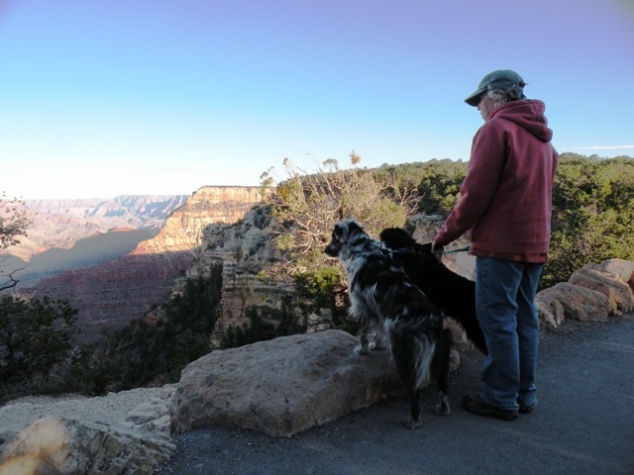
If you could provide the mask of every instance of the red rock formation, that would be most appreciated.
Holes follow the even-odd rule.
[[[80,341],[86,342],[97,339],[102,328],[119,329],[133,318],[140,318],[154,305],[162,304],[168,298],[174,279],[185,272],[193,264],[194,256],[192,252],[178,252],[147,255],[128,255],[102,265],[67,271],[54,277],[42,280],[36,286],[22,290],[28,294],[38,296],[47,295],[55,299],[59,298],[69,300],[72,306],[79,309],[78,320],[75,326]]]
[[[176,278],[185,274],[200,254],[201,235],[206,226],[212,223],[236,223],[260,198],[259,187],[203,187],[192,195],[183,206],[175,210],[168,216],[162,229],[157,236],[139,244],[132,253],[102,265],[68,271],[41,281],[36,285],[21,291],[41,296],[45,295],[69,300],[72,306],[79,309],[77,326],[81,331],[80,340],[87,341],[97,338],[102,327],[120,328],[132,319],[141,318],[149,311],[152,305],[158,305],[166,301]]]
[[[33,255],[41,253],[52,248],[69,249],[80,240],[115,229],[140,229],[157,230],[161,228],[167,216],[187,201],[187,195],[165,196],[136,196],[128,195],[107,199],[71,199],[29,200],[25,202],[27,216],[31,223],[26,237],[21,237],[20,244],[1,251],[0,254],[9,254],[19,257],[25,261],[29,261]]]
[[[207,186],[199,189],[188,199],[186,204],[172,213],[157,236],[152,239],[140,243],[133,254],[144,254],[160,252],[190,250],[201,246],[203,231],[208,224],[233,224],[241,220],[244,215],[253,205],[261,200],[260,187],[233,187],[227,186],[217,187]]]

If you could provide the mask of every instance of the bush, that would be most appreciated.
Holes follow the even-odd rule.
[[[71,329],[75,322],[78,311],[72,308],[67,300],[51,301],[47,296],[42,299],[21,297],[16,295],[1,295],[0,300],[0,379],[3,384],[0,388],[0,400],[27,392],[36,391],[48,380],[53,368],[66,360],[70,353],[71,347],[69,342]]]
[[[201,277],[187,280],[182,295],[177,295],[154,312],[159,317],[155,322],[138,319],[132,321],[119,331],[105,330],[100,341],[75,351],[70,377],[75,390],[97,395],[110,391],[118,391],[151,384],[176,382],[185,365],[211,351],[210,338],[215,325],[222,286],[222,265],[212,265],[209,278]]]
[[[596,157],[585,157],[572,154],[562,154],[553,190],[553,209],[551,243],[549,258],[543,273],[541,287],[548,287],[562,281],[566,281],[575,270],[591,262],[599,262],[612,258],[634,260],[634,181],[634,159],[627,157],[620,157],[612,159],[600,159]]]

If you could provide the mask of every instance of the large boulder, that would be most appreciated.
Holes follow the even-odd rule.
[[[140,388],[93,398],[88,398],[72,395],[59,398],[35,396],[12,402],[0,408],[0,475],[52,474],[61,475],[113,474],[133,473],[137,475],[152,474],[163,463],[167,461],[176,447],[169,435],[169,410],[175,389],[174,384],[158,388]]]
[[[557,329],[565,319],[565,311],[564,306],[560,300],[561,295],[558,291],[548,290],[548,289],[537,294],[535,300],[539,320],[549,326]]]
[[[540,320],[547,325],[557,328],[566,318],[583,321],[594,320],[606,320],[611,316],[631,312],[634,308],[634,262],[621,259],[609,259],[598,264],[588,264],[577,270],[571,275],[567,282],[562,282],[538,293],[535,302]]]
[[[176,434],[202,427],[218,424],[250,429],[274,436],[288,437],[317,425],[324,424],[352,411],[369,406],[378,400],[403,393],[389,350],[377,350],[361,357],[352,350],[358,341],[354,336],[339,330],[329,330],[321,332],[282,337],[237,348],[215,351],[190,364],[184,369],[174,397],[171,412],[171,432]]]
[[[589,264],[585,267],[607,272],[617,277],[628,285],[634,293],[634,262],[616,258],[614,259],[609,259],[600,263],[595,263]]]
[[[156,468],[168,460],[174,449],[174,445],[168,437],[142,437],[136,432],[128,429],[49,416],[37,420],[22,430],[4,446],[0,459],[0,475],[35,474],[78,475],[115,475],[124,473],[145,474],[149,475],[155,472]]]
[[[536,304],[540,320],[548,326],[557,327],[567,318],[583,321],[603,321],[612,316],[630,312],[634,309],[634,262],[620,259],[611,259],[598,263],[589,264],[579,269],[572,274],[568,282],[564,282],[539,292],[536,297]]]
[[[603,293],[567,282],[561,282],[552,287],[539,292],[536,299],[539,316],[545,321],[561,322],[564,318],[581,321],[606,321],[609,317],[617,314],[616,304]],[[546,311],[554,311],[555,314],[546,315]],[[559,302],[561,306],[560,308],[554,301]],[[563,308],[563,316],[560,314]]]
[[[622,280],[619,276],[596,267],[584,266],[573,273],[569,279],[572,284],[597,291],[605,295],[616,307],[619,313],[625,313],[634,310],[634,296],[628,284]]]

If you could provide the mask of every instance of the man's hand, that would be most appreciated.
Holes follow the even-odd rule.
[[[442,245],[437,244],[435,240],[432,243],[432,253],[437,256],[441,256],[444,250],[444,246]]]

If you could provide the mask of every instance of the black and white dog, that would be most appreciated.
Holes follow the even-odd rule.
[[[422,390],[433,376],[438,386],[440,402],[436,407],[436,413],[449,415],[448,390],[448,379],[451,339],[448,330],[443,328],[443,316],[404,272],[394,265],[391,256],[382,250],[379,242],[371,239],[359,224],[352,220],[344,220],[336,224],[332,233],[332,239],[324,251],[331,257],[338,257],[345,268],[351,304],[349,314],[360,323],[360,343],[356,350],[360,355],[382,346],[384,332],[388,335],[391,350],[399,377],[409,392],[411,408],[411,419],[407,423],[413,429],[421,424]],[[376,334],[374,342],[370,341],[372,333]]]
[[[479,351],[486,355],[487,349],[484,336],[476,316],[475,293],[475,282],[458,275],[446,267],[431,251],[431,244],[418,244],[405,230],[398,228],[388,228],[381,231],[380,238],[383,247],[389,249],[396,265],[402,269],[444,315],[451,317],[463,327],[468,338]]]

